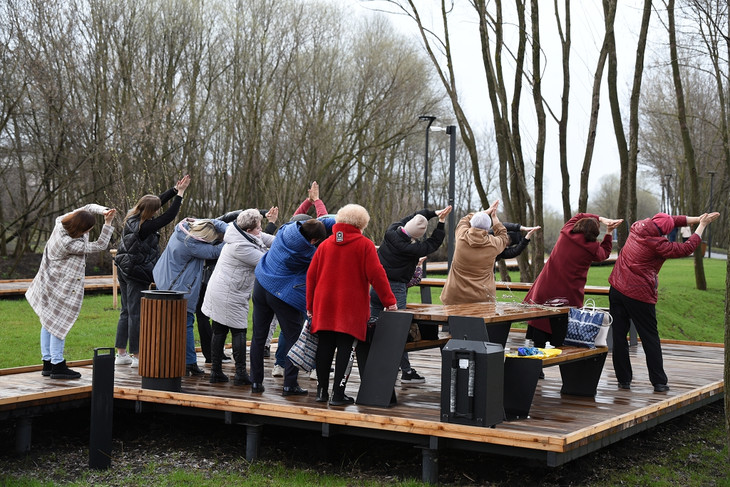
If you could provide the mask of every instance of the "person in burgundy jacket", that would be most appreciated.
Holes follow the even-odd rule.
[[[566,300],[568,306],[583,307],[584,289],[589,268],[592,262],[599,262],[608,258],[612,249],[612,232],[623,220],[610,219],[587,213],[577,213],[562,228],[556,244],[542,270],[524,299],[525,303],[543,304],[556,299]],[[528,321],[526,337],[533,340],[536,347],[544,347],[547,341],[556,346],[562,345],[567,332],[567,316],[551,318],[543,318]],[[606,225],[606,234],[600,243],[598,239],[601,223]]]
[[[632,319],[640,338],[645,354],[650,380],[656,392],[668,392],[667,377],[664,371],[660,339],[658,334],[655,307],[658,295],[658,273],[666,259],[689,256],[695,251],[705,227],[721,215],[716,212],[697,217],[673,216],[660,212],[653,217],[638,221],[631,226],[628,238],[620,253],[609,279],[611,287],[609,292],[610,312],[613,318],[612,332],[613,340],[612,358],[614,369],[620,388],[629,389],[633,378],[629,355],[629,348],[626,338]],[[699,224],[693,235],[683,243],[671,242],[663,236],[669,234],[675,227]]]
[[[362,234],[370,219],[367,210],[360,205],[347,204],[338,211],[333,228],[333,234],[321,244],[315,253],[307,273],[306,290],[306,302],[307,314],[311,319],[312,332],[317,334],[319,342],[316,354],[316,367],[318,384],[316,402],[326,402],[329,398],[329,373],[334,355],[337,349],[335,367],[333,393],[329,404],[337,407],[355,402],[345,394],[346,379],[345,373],[353,346],[353,340],[365,341],[367,323],[370,313],[369,286],[373,286],[383,305],[389,310],[397,309],[396,300],[373,242]]]

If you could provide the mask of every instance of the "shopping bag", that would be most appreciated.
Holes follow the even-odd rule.
[[[564,344],[581,347],[596,348],[596,338],[603,324],[604,318],[604,312],[596,309],[594,304],[578,308],[570,308],[569,312],[567,332]]]
[[[287,356],[294,365],[305,372],[309,372],[316,367],[316,355],[318,343],[318,337],[311,333],[311,320],[308,319],[304,325],[298,339],[292,346],[287,354]]]
[[[608,333],[610,332],[610,328],[612,324],[612,317],[609,312],[603,311],[604,316],[603,320],[602,325],[596,337],[595,342],[596,347],[604,347],[608,346],[607,340],[608,338]]]

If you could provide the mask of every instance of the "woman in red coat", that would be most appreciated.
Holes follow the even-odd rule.
[[[319,341],[316,357],[316,366],[318,382],[316,402],[326,402],[329,398],[329,373],[334,355],[337,350],[332,398],[329,405],[338,406],[354,403],[353,399],[345,394],[344,376],[353,345],[353,339],[361,341],[365,339],[367,323],[370,313],[369,288],[371,284],[387,310],[398,309],[385,271],[379,260],[374,243],[362,234],[370,219],[368,212],[361,205],[349,204],[340,209],[336,216],[332,235],[320,245],[314,255],[307,274],[306,291],[307,314],[312,320],[312,332],[317,334]]]
[[[525,298],[524,303],[543,304],[555,299],[565,299],[570,307],[583,307],[584,289],[589,268],[592,262],[599,262],[608,258],[612,249],[612,232],[623,220],[607,219],[594,214],[578,213],[565,224],[547,262]],[[537,347],[544,347],[547,340],[556,346],[562,345],[567,331],[567,317],[558,317],[554,318],[543,318],[529,321],[526,337],[532,339]],[[606,225],[606,234],[600,243],[597,239],[600,233],[600,222]]]

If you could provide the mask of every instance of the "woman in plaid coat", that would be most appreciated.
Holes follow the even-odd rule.
[[[40,267],[25,295],[29,303],[40,319],[41,325],[40,343],[43,362],[42,376],[49,376],[53,379],[79,379],[81,374],[68,368],[63,355],[66,336],[78,317],[83,299],[86,255],[106,249],[114,229],[111,224],[116,211],[96,204],[90,204],[57,218],[54,229],[45,247]],[[105,223],[98,239],[94,242],[89,242],[88,232],[92,229],[95,223],[95,213],[104,215]]]

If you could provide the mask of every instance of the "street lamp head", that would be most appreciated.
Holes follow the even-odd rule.
[[[424,121],[429,121],[429,124],[434,122],[433,121],[438,117],[433,116],[429,116],[421,115],[423,116],[419,116],[419,120]]]

